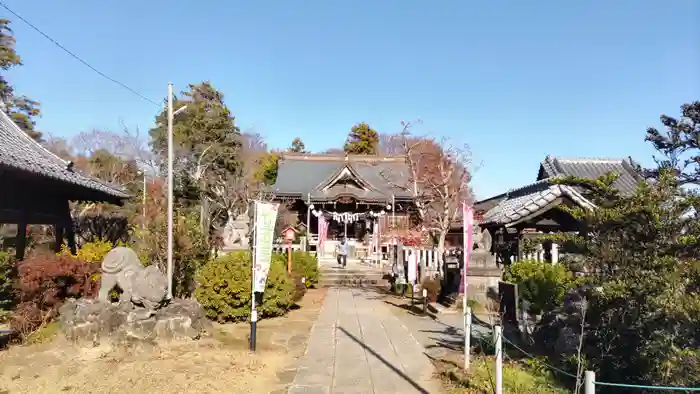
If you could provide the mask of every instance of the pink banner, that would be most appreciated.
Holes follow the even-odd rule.
[[[463,279],[460,283],[460,288],[459,292],[466,295],[467,283],[468,266],[472,247],[473,233],[473,211],[472,207],[468,206],[466,202],[463,202],[463,239],[464,251],[463,256],[464,260],[463,262],[464,270],[462,274]]]
[[[323,250],[323,246],[327,237],[328,223],[328,222],[325,217],[322,214],[318,216],[318,249],[319,251]]]

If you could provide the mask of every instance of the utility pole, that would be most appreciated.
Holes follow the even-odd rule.
[[[145,230],[146,224],[146,213],[147,193],[146,174],[144,170],[143,175],[143,191],[142,212],[142,230]]]
[[[173,136],[173,104],[172,99],[173,91],[173,87],[172,83],[168,83],[167,108],[168,158],[168,220],[167,261],[167,275],[168,281],[167,296],[168,300],[173,298],[173,211],[173,163],[174,159]]]
[[[306,229],[306,239],[305,252],[308,252],[310,250],[311,236],[310,222],[311,210],[315,207],[311,204],[310,193],[307,193],[307,206]],[[318,252],[318,244],[317,246],[317,254]]]
[[[395,196],[396,195],[392,194],[392,202],[391,206],[392,212],[392,220],[391,218],[392,224],[392,230],[396,231],[395,216]]]

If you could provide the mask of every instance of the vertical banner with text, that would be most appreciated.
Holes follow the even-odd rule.
[[[255,211],[254,236],[253,275],[253,292],[264,292],[267,278],[269,272],[273,245],[274,231],[277,218],[279,204],[255,201],[254,206]]]

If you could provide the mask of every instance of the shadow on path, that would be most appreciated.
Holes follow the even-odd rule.
[[[394,366],[372,349],[366,345],[359,339],[346,330],[342,326],[337,328],[368,352],[378,359],[417,390],[421,393],[425,394],[429,394],[429,391],[428,391],[422,387],[403,372]]]

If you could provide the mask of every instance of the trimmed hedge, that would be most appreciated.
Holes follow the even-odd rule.
[[[543,262],[528,260],[524,260],[512,264],[504,275],[504,280],[509,282],[518,284],[518,290],[521,297],[530,303],[530,312],[536,314],[551,310],[556,307],[562,305],[564,296],[566,291],[576,286],[577,280],[564,264],[552,264],[548,262]]]
[[[198,276],[199,285],[194,295],[202,305],[208,318],[220,322],[228,322],[245,321],[250,317],[251,294],[251,253],[246,251],[230,253],[208,262],[201,269]],[[280,255],[273,255],[262,304],[257,307],[260,318],[281,316],[287,313],[292,307],[299,296],[295,289],[295,281],[286,271],[286,259],[282,259]]]
[[[292,271],[305,279],[305,284],[307,288],[315,288],[319,281],[319,271],[316,257],[304,251],[293,251],[292,256]],[[286,253],[284,256],[286,262]]]

